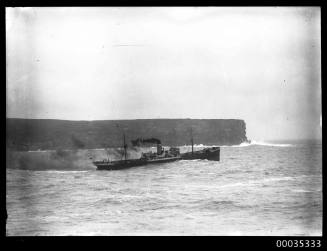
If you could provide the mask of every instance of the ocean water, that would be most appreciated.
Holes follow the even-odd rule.
[[[322,146],[320,142],[267,143],[253,142],[254,143],[221,148],[221,162],[202,160],[183,160],[171,163],[160,164],[115,171],[97,171],[92,165],[90,157],[99,158],[107,155],[105,150],[82,150],[70,152],[51,152],[7,153],[6,188],[6,203],[8,214],[6,232],[8,236],[65,235],[236,235],[297,235],[322,236]],[[183,146],[182,151],[189,150],[190,146]],[[202,145],[196,147],[201,150]]]

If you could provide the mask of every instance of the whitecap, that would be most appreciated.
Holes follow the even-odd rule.
[[[295,189],[293,190],[292,191],[292,192],[301,193],[310,193],[321,192],[321,190],[311,190],[299,189]]]
[[[260,141],[252,140],[249,142],[244,142],[238,145],[234,145],[230,147],[244,147],[257,145],[262,146],[280,147],[291,147],[295,145],[289,144],[285,144],[269,143],[264,141]]]
[[[54,173],[82,173],[90,171],[88,170],[45,170],[41,172]]]

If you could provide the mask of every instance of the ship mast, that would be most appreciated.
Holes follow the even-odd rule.
[[[125,161],[127,160],[127,145],[125,139],[125,132],[123,135],[123,142],[124,146],[123,144],[124,149],[124,153]]]
[[[116,127],[122,131],[123,133],[123,144],[124,152],[122,154],[121,160],[123,157],[123,155],[126,162],[127,158],[127,146],[125,136],[124,130],[121,129],[117,123],[116,122]]]
[[[192,126],[191,129],[191,137],[192,151],[192,156],[193,154],[193,137]]]

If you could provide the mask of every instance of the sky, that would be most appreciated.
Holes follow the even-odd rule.
[[[243,119],[246,123],[248,139],[264,140],[321,138],[321,62],[320,7],[112,7],[82,8],[64,7],[28,7],[24,8],[6,8],[6,62],[7,118],[27,118],[81,120],[142,119],[165,118],[222,119]]]

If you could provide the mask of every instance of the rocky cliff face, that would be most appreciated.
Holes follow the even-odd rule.
[[[246,126],[244,120],[228,119],[162,119],[118,120],[92,121],[80,121],[25,119],[7,119],[7,148],[14,150],[77,149],[85,148],[89,149],[122,146],[122,132],[124,131],[126,135],[126,141],[131,146],[131,140],[139,138],[156,138],[160,139],[163,145],[172,146],[189,145],[191,136],[191,127],[193,133],[194,143],[208,145],[232,145],[239,144],[247,140],[246,135]]]

